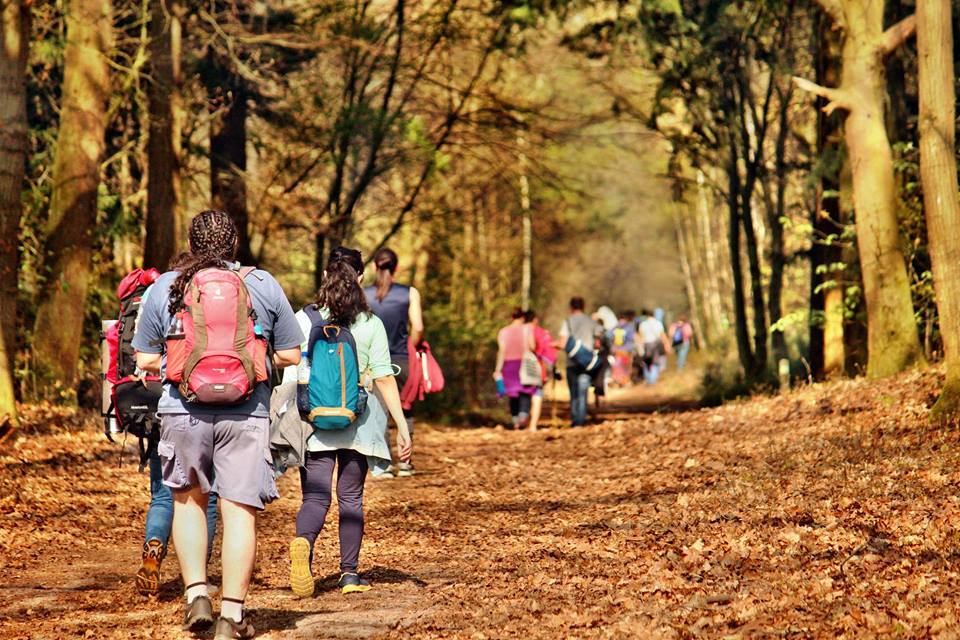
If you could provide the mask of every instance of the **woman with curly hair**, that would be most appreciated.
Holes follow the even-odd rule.
[[[214,640],[254,637],[255,631],[243,608],[256,560],[256,513],[277,496],[267,458],[270,390],[265,382],[257,383],[249,398],[236,404],[210,404],[182,397],[176,385],[167,382],[157,408],[162,428],[158,448],[164,484],[172,489],[174,500],[173,537],[184,583],[186,604],[182,628],[196,632],[208,628],[214,622],[207,584],[207,521],[205,512],[215,479],[223,524],[221,609]],[[133,343],[139,369],[159,374],[166,366],[165,342],[177,313],[186,306],[185,296],[193,277],[206,269],[233,270],[243,282],[262,335],[273,346],[273,357],[262,364],[269,373],[269,366],[282,367],[298,364],[303,336],[282,288],[268,272],[258,269],[242,269],[235,261],[238,233],[233,220],[225,212],[210,210],[194,216],[189,229],[189,254],[174,269],[158,277],[142,307]],[[207,336],[213,343],[216,333]]]
[[[290,543],[290,585],[296,595],[306,597],[313,594],[315,586],[312,570],[313,546],[323,527],[332,500],[332,481],[335,468],[337,473],[336,488],[339,514],[340,570],[339,586],[343,594],[370,590],[370,584],[357,573],[364,528],[363,495],[369,459],[381,468],[391,465],[391,453],[387,438],[387,410],[398,426],[396,446],[399,460],[410,461],[412,446],[408,426],[403,413],[386,331],[383,322],[371,312],[361,286],[363,275],[363,263],[360,251],[339,247],[331,253],[314,306],[325,320],[338,326],[347,327],[355,340],[361,381],[372,387],[365,412],[344,430],[313,430],[307,441],[306,459],[300,469],[302,502],[296,521],[296,536]],[[312,322],[305,309],[295,315],[304,334],[309,336]],[[284,384],[295,382],[297,373],[292,368],[285,371]],[[305,353],[308,346],[305,342],[301,347]]]

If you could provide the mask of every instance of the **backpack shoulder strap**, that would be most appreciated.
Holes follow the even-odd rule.
[[[245,267],[240,267],[237,272],[241,280],[245,280],[248,276],[253,275],[259,280],[263,281],[263,278],[255,273],[257,269],[257,267],[247,266]]]

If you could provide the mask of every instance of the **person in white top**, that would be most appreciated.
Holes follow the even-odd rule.
[[[638,350],[643,362],[644,379],[648,385],[654,384],[657,380],[661,371],[660,358],[671,351],[671,347],[663,325],[649,310],[643,310],[641,313],[644,318],[640,323],[638,327],[639,338],[638,343]]]

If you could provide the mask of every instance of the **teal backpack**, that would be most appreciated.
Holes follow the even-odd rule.
[[[365,412],[367,401],[367,393],[361,383],[356,342],[349,329],[326,321],[314,304],[303,308],[312,324],[307,344],[307,351],[302,357],[298,370],[297,405],[302,418],[319,430],[341,430],[347,428]]]

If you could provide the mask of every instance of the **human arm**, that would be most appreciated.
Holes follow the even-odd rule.
[[[375,379],[375,384],[383,399],[387,409],[397,426],[397,447],[398,457],[405,462],[410,461],[412,454],[412,443],[407,422],[404,415],[396,379],[393,374]]]
[[[273,363],[275,367],[279,369],[299,364],[301,357],[301,348],[299,347],[274,351],[273,356]]]
[[[496,380],[502,379],[502,370],[504,362],[504,349],[501,335],[498,334],[498,348],[495,369],[493,373],[493,378]]]
[[[145,353],[137,351],[136,354],[136,364],[139,369],[148,373],[159,374],[161,368],[162,356],[160,353]]]
[[[410,287],[409,296],[408,318],[410,329],[409,335],[414,345],[418,345],[422,341],[424,333],[424,328],[422,312],[421,296],[418,290],[414,287]]]
[[[279,283],[271,276],[265,273],[264,278],[269,277],[269,285],[273,302],[273,323],[271,335],[271,341],[274,349],[272,359],[273,365],[279,369],[297,365],[301,358],[301,352],[305,347],[305,337],[300,323]]]

